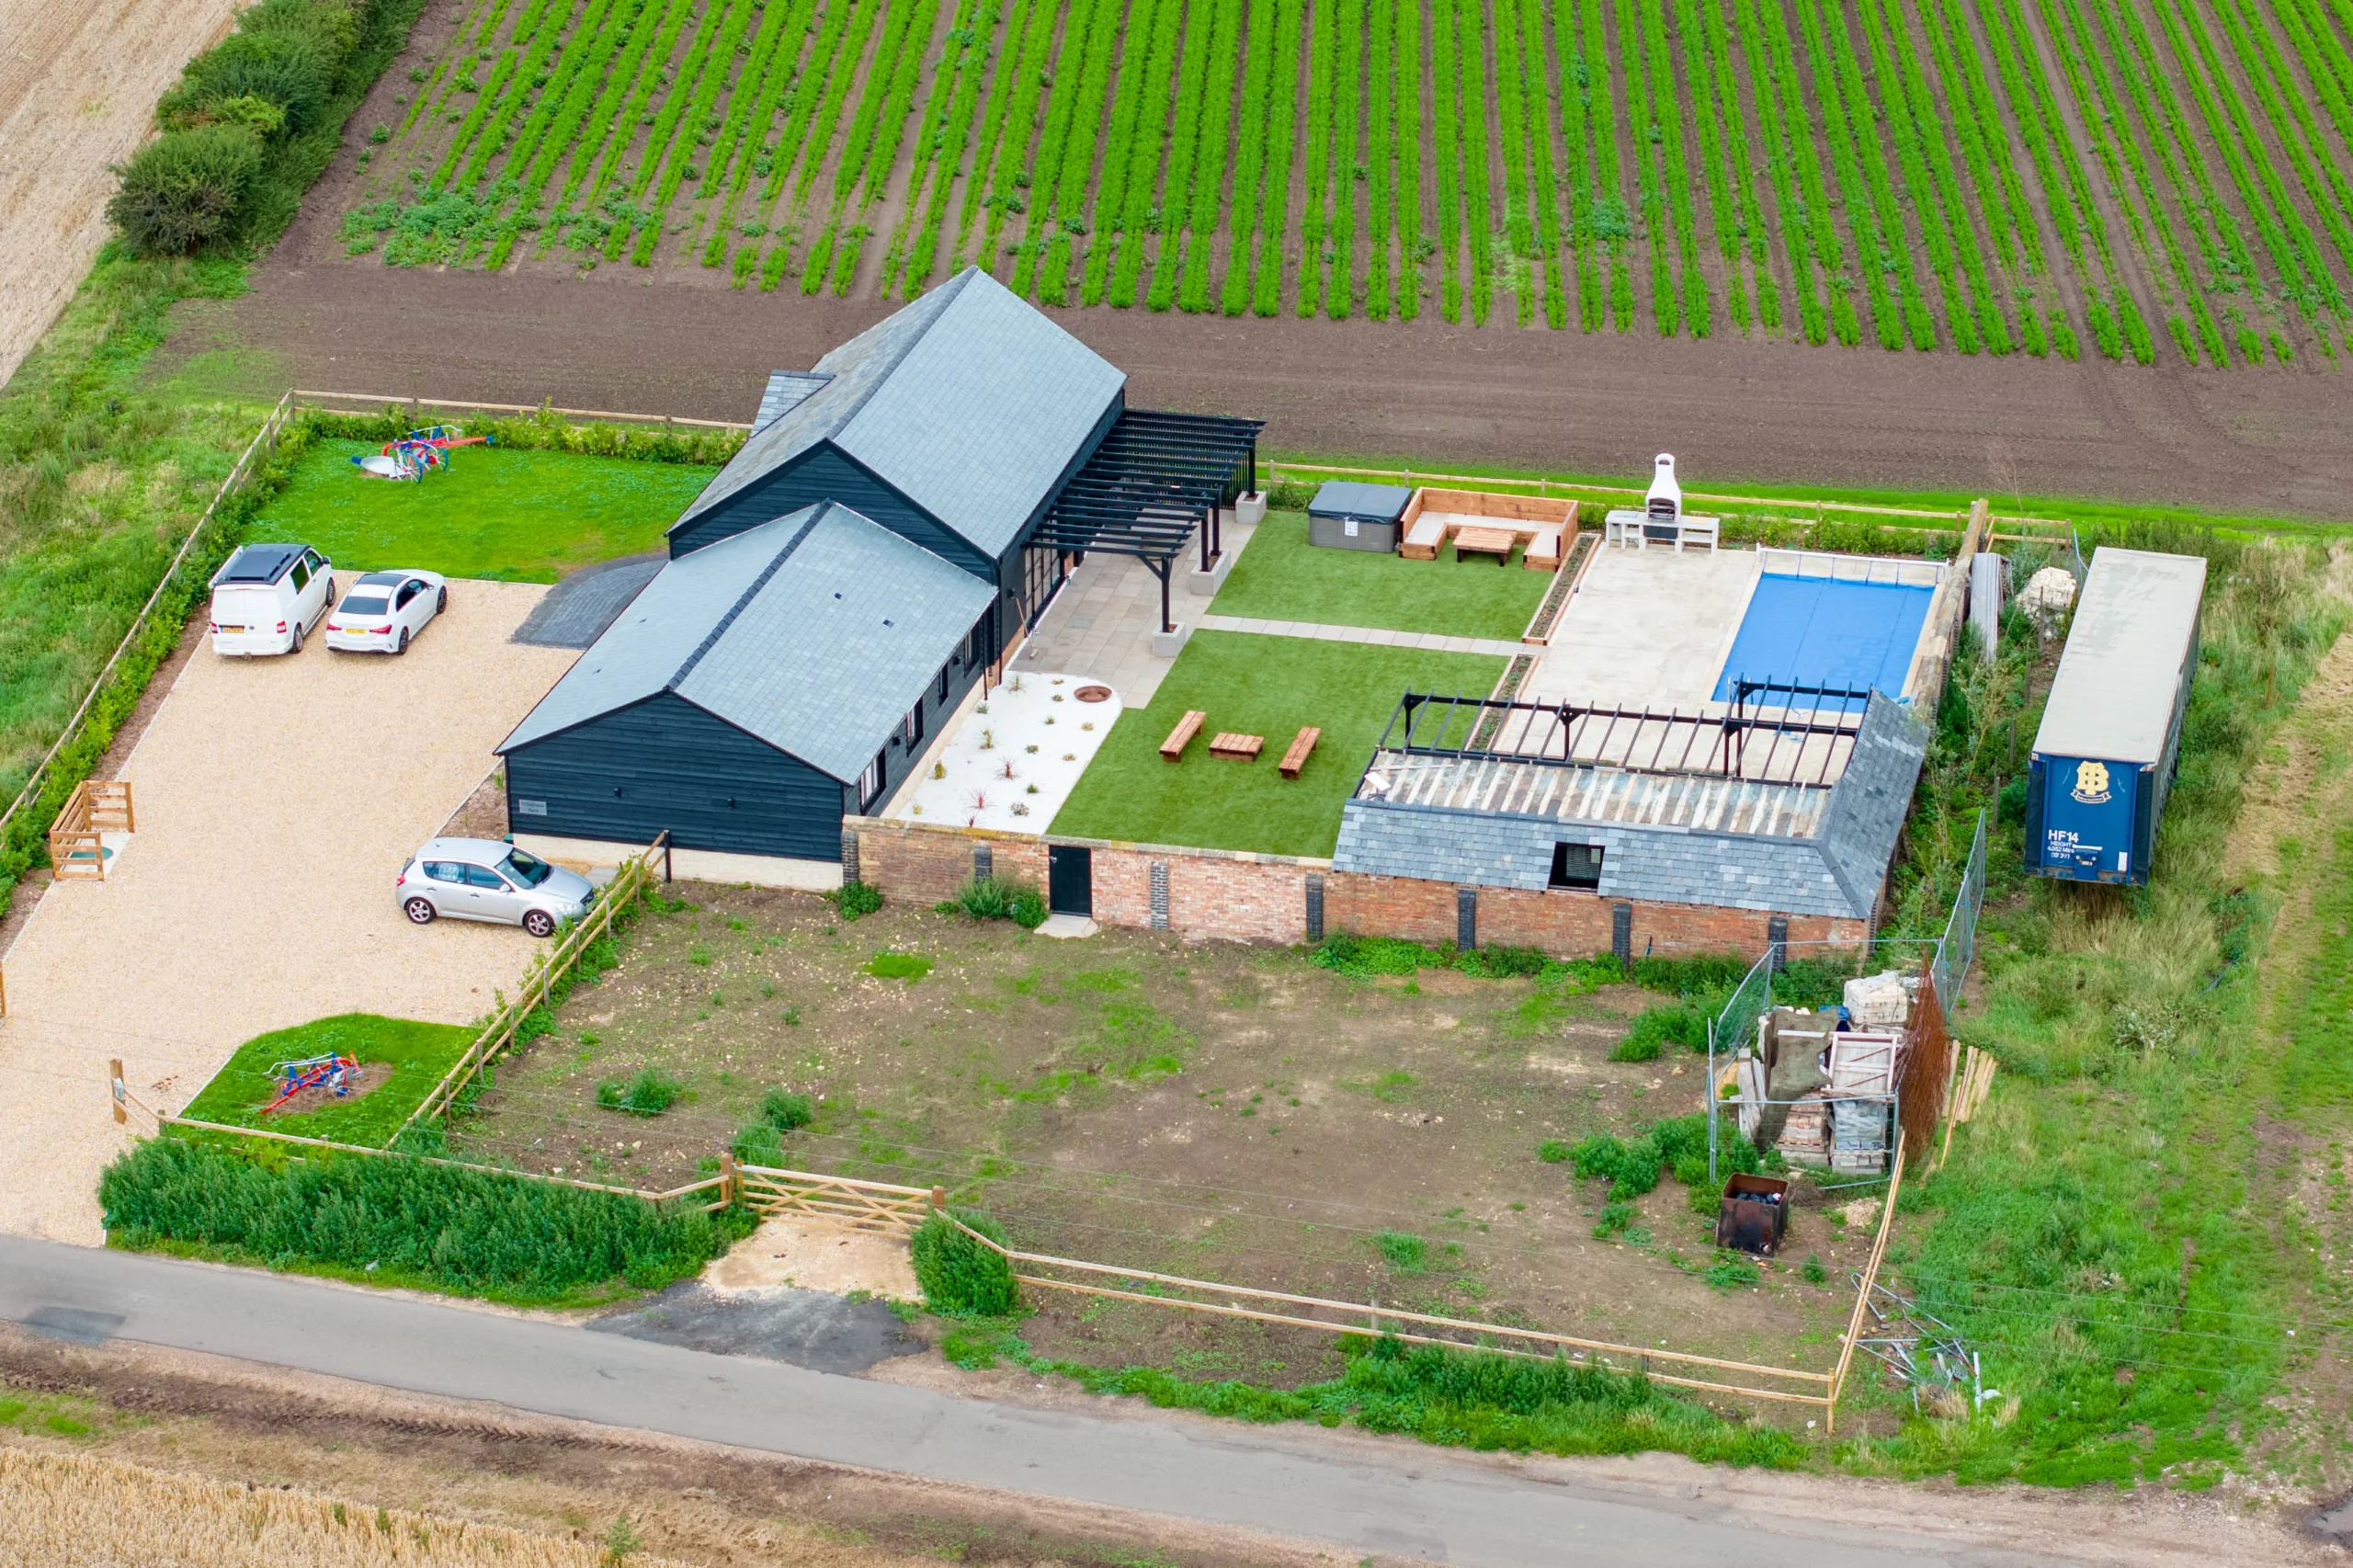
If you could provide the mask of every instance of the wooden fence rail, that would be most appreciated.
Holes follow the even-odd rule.
[[[527,974],[517,997],[495,1009],[480,1034],[403,1123],[401,1132],[436,1115],[446,1118],[454,1101],[496,1056],[511,1047],[524,1020],[546,1001],[555,983],[576,967],[586,946],[608,932],[621,910],[634,905],[652,879],[657,856],[665,866],[668,835],[665,830],[643,851],[625,861],[582,922],[559,937],[553,949],[541,953]]]
[[[543,412],[542,405],[521,405],[436,398],[402,397],[384,394],[296,390],[287,395],[311,403],[357,403],[379,409],[392,406],[437,410],[452,409],[530,415]],[[749,432],[754,427],[745,423],[689,418],[678,416],[554,407],[546,407],[543,411],[558,415],[608,422],[652,424]]]

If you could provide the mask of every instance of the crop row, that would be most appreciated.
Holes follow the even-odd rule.
[[[1404,320],[1418,313],[1426,288],[1448,320],[1486,321],[1501,284],[1520,323],[1625,331],[1643,309],[1662,336],[1730,330],[1920,350],[2072,352],[2077,318],[2100,354],[2148,362],[2161,345],[2211,365],[2293,352],[2278,329],[2295,319],[2329,352],[2353,312],[2353,74],[2346,0],[483,0],[459,28],[456,52],[424,77],[402,140],[420,198],[448,187],[471,191],[483,265],[506,266],[517,241],[650,264],[666,233],[688,232],[703,264],[767,289],[790,267],[807,291],[857,287],[878,207],[895,199],[879,270],[881,292],[913,294],[969,256],[1040,301]]]

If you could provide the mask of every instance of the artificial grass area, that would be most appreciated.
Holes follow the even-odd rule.
[[[382,1146],[469,1045],[474,1029],[353,1012],[258,1036],[244,1044],[182,1113],[191,1119],[371,1146]],[[271,1064],[341,1051],[366,1066],[389,1065],[391,1077],[366,1096],[299,1115],[281,1112],[264,1119],[258,1111],[278,1094]]]
[[[252,538],[301,540],[325,551],[339,570],[419,568],[464,578],[548,583],[596,561],[663,549],[663,532],[717,472],[710,467],[483,447],[456,449],[448,467],[413,483],[364,477],[348,459],[378,449],[366,441],[319,439],[297,464],[290,482],[256,521]]]
[[[1449,542],[1435,561],[1412,561],[1397,555],[1312,546],[1305,513],[1271,513],[1251,537],[1211,608],[1217,614],[1517,642],[1552,582],[1552,574],[1522,568],[1518,550],[1506,567],[1483,555],[1460,562]]]
[[[1505,661],[1496,657],[1206,631],[1194,633],[1148,706],[1125,710],[1051,826],[1053,833],[1075,836],[1315,857],[1332,854],[1342,811],[1405,689],[1485,695],[1504,673]],[[1322,729],[1321,742],[1296,781],[1282,779],[1277,766],[1298,729],[1312,725]],[[1211,757],[1208,744],[1217,733],[1259,733],[1267,744],[1258,759],[1246,763]],[[1202,731],[1178,763],[1165,761],[1157,749],[1188,709],[1208,715]]]

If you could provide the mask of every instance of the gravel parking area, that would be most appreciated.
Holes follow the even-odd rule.
[[[333,654],[315,638],[299,656],[256,661],[194,654],[120,772],[132,781],[139,826],[104,881],[51,885],[4,960],[9,1014],[0,1021],[0,1229],[93,1244],[102,1242],[94,1183],[126,1138],[108,1108],[106,1061],[121,1056],[133,1091],[165,1109],[184,1106],[242,1042],[260,1033],[351,1010],[457,1024],[488,1010],[494,988],[514,986],[536,944],[517,928],[455,922],[412,927],[392,900],[392,880],[405,856],[438,830],[496,763],[491,750],[577,655],[569,650],[513,644],[508,639],[548,589],[539,585],[453,582],[449,608],[403,657]]]

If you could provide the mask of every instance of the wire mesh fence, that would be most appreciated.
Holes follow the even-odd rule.
[[[1985,812],[1981,809],[1961,883],[1929,969],[1938,1001],[1948,1017],[1958,1008],[1961,988],[1972,960],[1977,924],[1984,891],[1988,846],[1988,823]]]

